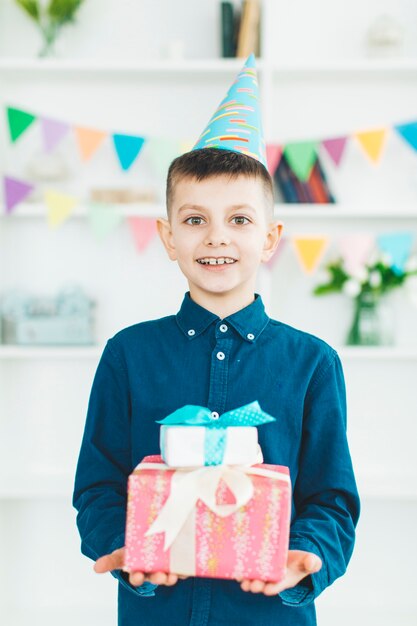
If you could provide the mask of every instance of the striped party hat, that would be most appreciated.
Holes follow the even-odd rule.
[[[243,67],[197,141],[192,150],[196,150],[204,148],[215,148],[229,150],[244,154],[257,160],[267,167],[265,144],[263,134],[259,103],[259,97],[254,54],[252,53],[247,59]]]

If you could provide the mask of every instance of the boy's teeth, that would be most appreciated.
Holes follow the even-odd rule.
[[[202,264],[212,264],[212,265],[228,263],[226,264],[234,263],[235,261],[234,259],[227,257],[223,257],[218,259],[210,258],[206,258],[198,259],[197,261]]]

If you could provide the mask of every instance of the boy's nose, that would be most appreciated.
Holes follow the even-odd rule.
[[[226,233],[218,229],[216,230],[212,230],[207,236],[205,242],[206,245],[218,246],[221,245],[227,245],[230,243],[230,239]]]

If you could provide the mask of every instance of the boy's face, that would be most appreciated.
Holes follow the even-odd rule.
[[[183,179],[176,184],[172,201],[170,220],[158,219],[158,231],[171,260],[176,260],[188,281],[191,295],[195,292],[216,295],[234,293],[238,295],[246,294],[253,297],[257,271],[260,263],[265,262],[271,257],[277,246],[281,235],[282,224],[278,222],[268,224],[266,200],[263,185],[260,180],[241,176],[232,180],[225,176],[216,176],[199,182],[194,179]]]

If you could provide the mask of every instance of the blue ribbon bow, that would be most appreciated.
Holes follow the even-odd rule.
[[[175,411],[163,419],[157,421],[164,428],[175,425],[186,426],[202,426],[206,427],[205,445],[205,465],[218,465],[222,464],[226,447],[227,433],[226,429],[229,427],[256,426],[270,422],[275,421],[275,418],[262,410],[258,402],[256,401],[224,413],[216,419],[213,418],[211,412],[208,408],[196,405],[186,405]],[[161,454],[164,456],[164,449]]]

